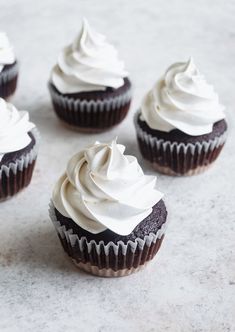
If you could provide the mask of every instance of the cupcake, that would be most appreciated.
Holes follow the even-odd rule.
[[[225,143],[227,134],[227,124],[225,120],[224,107],[219,102],[218,96],[214,90],[213,86],[209,85],[196,67],[191,57],[187,63],[176,63],[169,67],[165,74],[146,95],[143,100],[140,111],[138,111],[135,117],[135,122],[138,142],[140,150],[144,158],[150,162],[156,170],[162,173],[170,175],[191,175],[199,173],[205,170],[216,160],[222,149]]]
[[[0,97],[7,99],[8,98],[15,92],[17,83],[18,71],[18,63],[17,63],[13,49],[8,39],[6,34],[4,32],[0,32]]]
[[[73,260],[78,267],[94,275],[111,277],[128,275],[145,266],[155,255],[159,249],[165,234],[167,214],[166,208],[162,199],[163,194],[155,188],[156,177],[145,176],[135,157],[124,154],[125,147],[113,141],[106,144],[98,142],[76,154],[68,162],[66,171],[58,181],[55,186],[50,207],[50,215],[64,250]]]
[[[1,98],[0,99],[0,201],[14,195],[30,183],[37,155],[39,135],[35,125],[31,122],[29,120],[28,112],[24,111],[18,111],[12,104],[8,103]]]
[[[67,124],[80,131],[87,132],[99,132],[110,128],[121,122],[126,116],[130,106],[131,98],[131,84],[123,62],[119,60],[117,50],[107,42],[104,36],[92,30],[84,18],[81,31],[73,43],[63,49],[58,58],[58,62],[52,70],[49,85],[49,89],[54,109],[59,118]]]

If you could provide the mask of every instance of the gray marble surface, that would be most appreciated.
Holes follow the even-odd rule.
[[[32,119],[40,129],[42,138],[39,158],[31,185],[16,197],[0,204],[0,332],[83,331],[139,331],[143,332],[164,331],[209,331],[214,332],[235,331],[235,172],[235,155],[234,151],[235,131],[234,121],[235,89],[235,1],[203,0],[195,1],[181,0],[177,1],[153,0],[86,1],[44,0],[39,1],[25,0],[0,0],[0,29],[7,31],[15,47],[20,63],[20,77],[18,89],[12,101],[20,109],[29,110]],[[133,123],[133,115],[144,93],[172,62],[186,60],[191,54],[208,80],[214,84],[225,106],[230,128],[229,139],[219,161],[206,173],[196,177],[176,178],[158,175],[158,186],[165,194],[165,200],[168,207],[170,223],[165,241],[158,256],[146,270],[126,278],[114,279],[101,279],[79,272],[63,252],[48,216],[48,206],[54,182],[64,169],[67,159],[76,151],[97,139],[105,141],[119,135],[119,142],[126,144],[128,153],[136,155],[147,173],[152,173],[151,169],[142,159],[137,147]],[[128,117],[120,126],[106,133],[97,135],[83,135],[67,130],[62,126],[53,113],[47,89],[47,82],[50,69],[55,62],[60,49],[71,40],[79,29],[82,16],[86,16],[94,27],[105,34],[119,49],[134,82],[134,100]]]

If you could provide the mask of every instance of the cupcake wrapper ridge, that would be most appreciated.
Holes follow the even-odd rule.
[[[138,142],[143,157],[152,163],[155,169],[160,172],[169,175],[190,175],[199,174],[209,167],[218,156],[227,138],[227,131],[223,133],[223,134],[208,141],[198,142],[194,144],[190,143],[183,143],[166,141],[153,136],[141,129],[137,121],[139,113],[135,114],[135,124]]]
[[[121,276],[128,275],[139,270],[144,267],[145,264],[153,258],[159,249],[165,233],[167,225],[166,221],[155,235],[153,232],[143,238],[145,239],[138,238],[134,241],[129,241],[125,244],[122,240],[116,244],[112,242],[105,244],[102,240],[98,244],[93,240],[89,241],[84,237],[79,238],[77,234],[74,234],[72,229],[67,230],[65,226],[56,218],[53,202],[51,201],[49,208],[49,214],[64,249],[78,267],[86,271],[96,275],[110,277]]]
[[[11,67],[6,70],[2,71],[0,74],[0,97],[5,98],[7,98],[11,96],[14,92],[16,88],[18,73],[18,63],[15,63],[14,66]]]
[[[68,124],[75,127],[80,130],[85,129],[91,130],[100,131],[107,129],[121,122],[125,117],[129,109],[131,98],[132,93],[130,88],[124,93],[120,95],[113,98],[109,98],[102,100],[85,100],[75,99],[71,97],[61,95],[54,90],[49,83],[49,89],[51,94],[52,102],[54,106],[55,111],[60,119],[64,121]]]
[[[28,185],[30,183],[38,152],[40,136],[39,132],[36,127],[32,129],[32,133],[35,138],[35,144],[31,150],[20,158],[6,166],[5,164],[0,167],[0,200],[4,200],[11,196],[12,196]]]

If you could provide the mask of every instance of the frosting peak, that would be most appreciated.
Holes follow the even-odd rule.
[[[1,32],[0,33],[0,72],[2,71],[4,66],[8,64],[13,64],[15,61],[15,56],[13,51],[13,47],[12,47],[6,34],[7,33]]]
[[[29,117],[28,112],[24,111],[19,111],[11,104],[6,102],[4,99],[0,98],[0,161],[4,154],[17,151],[22,149],[30,143],[31,139],[27,133],[36,126],[33,123],[29,122]]]
[[[84,19],[81,31],[72,44],[64,48],[58,58],[58,64],[52,69],[51,79],[56,88],[62,93],[75,93],[87,91],[104,90],[108,87],[118,88],[124,84],[124,77],[128,76],[128,74],[125,70],[123,61],[119,61],[117,50],[106,41],[106,37],[94,31],[89,25],[86,19]]]
[[[208,84],[203,76],[199,71],[191,56],[187,63],[176,63],[169,67],[162,79],[160,79],[148,94],[144,97],[141,108],[142,117],[152,129],[168,132],[174,129],[178,129],[183,132],[192,136],[203,135],[211,132],[214,123],[225,118],[224,111],[224,106],[220,104],[218,96],[214,90],[213,86]]]
[[[53,193],[53,202],[57,210],[65,216],[70,218],[84,229],[92,233],[98,233],[108,229],[120,235],[127,235],[145,218],[152,212],[152,208],[164,195],[155,189],[156,177],[144,175],[142,170],[134,156],[124,155],[125,146],[117,144],[115,140],[107,144],[98,142],[73,156],[68,163],[66,173],[60,178],[55,187]]]

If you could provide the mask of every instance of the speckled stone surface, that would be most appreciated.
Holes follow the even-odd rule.
[[[234,151],[235,131],[234,121],[235,107],[234,93],[235,89],[235,2],[218,0],[194,1],[183,0],[173,1],[158,0],[80,1],[51,0],[33,1],[0,0],[0,28],[6,30],[15,46],[20,63],[20,73],[18,89],[12,100],[18,108],[29,110],[32,119],[41,130],[42,142],[38,161],[31,186],[14,198],[2,203],[0,209],[0,332],[80,331],[111,332],[122,331],[153,332],[157,331],[190,332],[209,331],[214,332],[235,331],[235,172],[235,155]],[[137,146],[132,118],[144,93],[164,71],[168,65],[177,60],[186,60],[189,55],[193,55],[197,64],[209,81],[213,82],[225,105],[230,129],[230,136],[224,150],[216,164],[204,174],[189,178],[178,178],[158,176],[158,186],[165,194],[165,201],[168,207],[170,223],[168,231],[158,256],[145,270],[129,277],[118,279],[101,279],[79,272],[63,252],[48,216],[48,205],[54,182],[64,169],[67,159],[82,147],[96,140],[109,140],[118,135],[119,141],[127,146],[127,152],[136,155],[147,173],[153,172],[141,158]],[[134,82],[134,101],[128,118],[118,127],[109,132],[95,135],[83,135],[68,130],[58,121],[52,110],[47,85],[49,71],[56,60],[59,50],[73,38],[80,25],[80,19],[84,15],[89,19],[90,23],[117,45]]]

